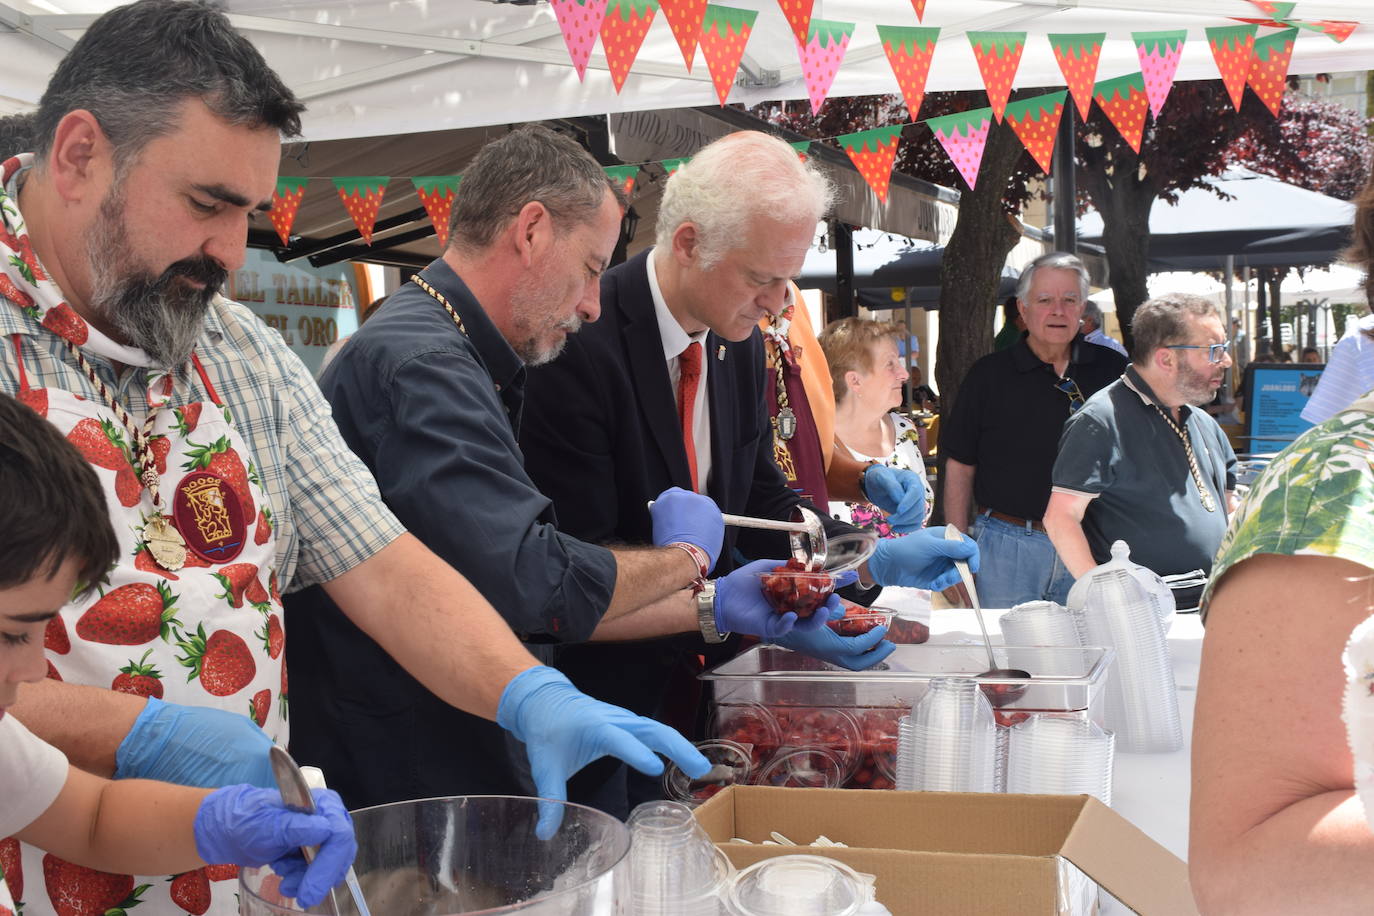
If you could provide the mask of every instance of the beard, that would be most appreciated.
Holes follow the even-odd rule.
[[[549,363],[564,351],[569,334],[576,333],[581,327],[582,319],[575,314],[561,321],[554,321],[549,304],[557,297],[532,278],[525,278],[511,292],[511,316],[512,338],[509,342],[512,348],[527,366],[535,367]],[[563,331],[552,344],[545,342],[554,331]]]
[[[99,215],[87,236],[87,256],[92,277],[91,308],[130,345],[144,351],[156,365],[167,368],[179,366],[190,357],[212,299],[226,279],[227,273],[214,259],[201,255],[175,262],[157,276],[139,266],[123,218],[124,196],[117,190],[110,193],[101,204]],[[204,285],[199,288],[185,283],[187,279]]]
[[[1198,372],[1185,363],[1181,363],[1176,386],[1185,403],[1195,407],[1201,407],[1211,402],[1216,395],[1216,391],[1211,384],[1213,377],[1210,373],[1206,374]]]

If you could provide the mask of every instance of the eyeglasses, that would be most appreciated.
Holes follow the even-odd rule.
[[[1076,383],[1072,378],[1064,377],[1055,384],[1055,388],[1065,393],[1069,400],[1071,413],[1075,411],[1084,405],[1085,399],[1081,391]]]
[[[1169,345],[1165,347],[1168,349],[1192,349],[1207,350],[1208,363],[1219,363],[1228,352],[1230,348],[1229,342],[1224,343],[1216,343],[1208,345]]]

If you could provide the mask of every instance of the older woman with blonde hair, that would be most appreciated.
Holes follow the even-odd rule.
[[[867,319],[847,318],[831,323],[818,338],[829,365],[836,406],[835,429],[835,450],[857,461],[883,464],[891,467],[915,471],[924,479],[924,459],[919,446],[919,429],[910,419],[896,412],[901,405],[908,372],[897,348],[903,332],[897,325]],[[876,529],[882,537],[894,536],[883,511],[869,503],[830,502],[831,513],[860,527]],[[925,489],[925,514],[928,519],[933,497],[927,482]]]

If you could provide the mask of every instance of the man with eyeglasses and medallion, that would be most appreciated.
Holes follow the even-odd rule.
[[[1033,599],[1065,602],[1073,577],[1058,557],[1042,520],[1050,497],[1051,475],[1064,423],[1088,398],[1117,379],[1126,368],[1127,358],[1106,347],[1085,341],[1079,326],[1089,289],[1089,277],[1083,264],[1075,255],[1059,252],[1040,256],[1023,270],[1018,284],[1017,308],[1027,330],[1013,346],[980,358],[965,376],[952,414],[943,421],[939,449],[946,458],[944,486],[945,521],[969,532],[979,544],[981,564],[976,583],[984,606],[1004,609]]]
[[[1211,303],[1197,296],[1170,294],[1145,302],[1134,315],[1132,362],[1121,378],[1093,396],[1066,422],[1052,476],[1053,488],[1044,522],[1063,565],[1076,578],[1110,557],[1111,544],[1122,539],[1130,548],[1130,559],[1165,577],[1201,570],[1200,581],[1209,573],[1235,503],[1236,457],[1220,425],[1201,407],[1213,399],[1232,363],[1222,320]],[[1180,610],[1196,609],[1203,581],[1188,588],[1174,588],[1175,603]]]

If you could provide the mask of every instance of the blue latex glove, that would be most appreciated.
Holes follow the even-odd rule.
[[[924,481],[919,474],[911,470],[892,468],[882,464],[872,464],[863,472],[863,489],[869,500],[886,514],[886,520],[895,532],[905,534],[920,529],[926,521],[926,490]]]
[[[268,757],[272,741],[248,716],[211,708],[170,704],[151,697],[116,751],[115,779],[141,778],[207,788],[246,783],[265,788],[276,787]]]
[[[197,852],[207,863],[252,866],[268,864],[282,877],[281,892],[308,908],[322,901],[329,890],[341,882],[358,851],[352,821],[337,793],[326,789],[313,790],[316,812],[308,815],[286,808],[278,791],[242,785],[221,788],[206,797],[197,812],[193,827]],[[314,862],[307,866],[299,849],[303,846],[319,846]]]
[[[877,548],[867,562],[868,573],[877,584],[922,588],[934,591],[946,588],[961,580],[953,564],[955,560],[966,560],[973,573],[979,568],[977,544],[972,539],[961,535],[961,541],[945,540],[943,527],[922,529],[900,538],[888,538],[879,540]]]
[[[691,778],[702,777],[712,764],[686,739],[666,725],[592,698],[578,691],[562,673],[547,666],[534,666],[515,676],[502,692],[497,711],[497,722],[525,744],[536,789],[542,799],[566,800],[566,780],[588,763],[610,754],[649,776],[659,775],[665,768],[655,752],[668,756]],[[543,802],[535,832],[542,839],[549,839],[557,830],[563,814],[562,806]]]
[[[823,626],[817,629],[803,631],[797,627],[781,638],[774,640],[777,645],[856,671],[867,669],[882,661],[896,648],[895,644],[884,640],[888,628],[880,626],[858,636],[848,637],[841,636],[829,628]],[[844,614],[841,610],[839,615],[831,615],[833,620]],[[839,600],[832,596],[837,608]]]
[[[822,629],[835,611],[843,615],[838,596],[833,594],[810,618],[801,619],[793,612],[779,614],[768,602],[762,592],[762,584],[759,574],[770,572],[783,562],[775,560],[759,560],[748,564],[717,580],[714,608],[717,629],[721,632],[734,632],[752,635],[771,642],[791,632]],[[858,577],[855,573],[847,572],[839,576],[837,588],[850,584]]]
[[[720,509],[710,497],[674,486],[658,495],[650,507],[653,542],[657,547],[677,542],[687,542],[702,548],[711,559],[707,570],[713,569],[722,549],[724,533],[724,524]]]

